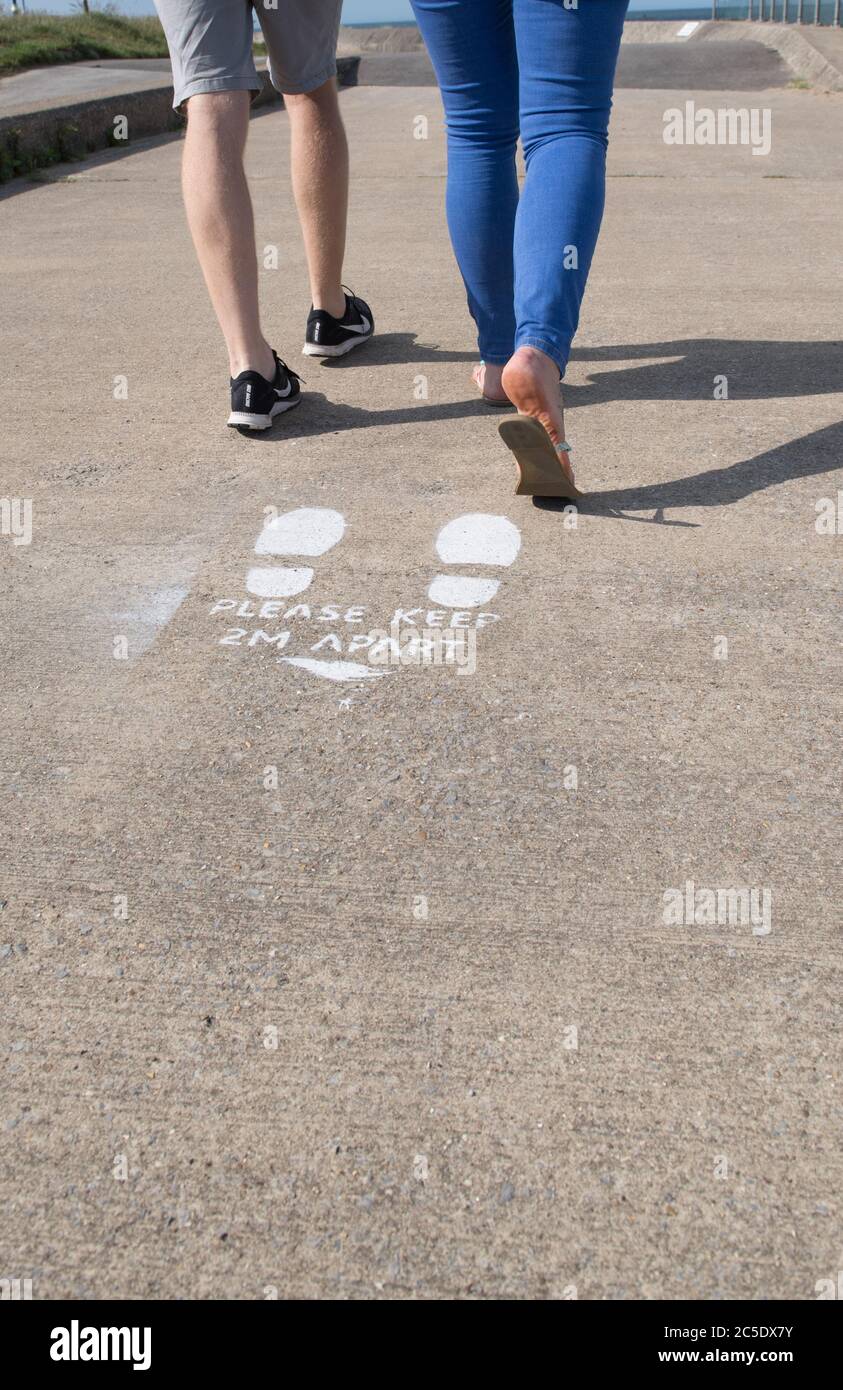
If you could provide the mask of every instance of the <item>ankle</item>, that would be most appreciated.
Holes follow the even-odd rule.
[[[540,374],[554,380],[562,379],[558,366],[550,356],[541,350],[529,345],[525,345],[516,349],[506,365],[506,369],[526,370],[534,374]]]
[[[255,371],[269,381],[273,379],[275,372],[275,362],[272,350],[266,342],[261,346],[255,346],[249,349],[242,349],[229,352],[230,377],[235,378],[245,371]]]
[[[313,310],[326,312],[335,318],[342,318],[346,311],[346,296],[341,287],[313,293]]]

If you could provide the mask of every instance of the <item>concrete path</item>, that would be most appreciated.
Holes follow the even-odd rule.
[[[678,45],[670,51],[669,66],[671,81],[676,87],[723,91],[759,91],[788,84],[793,78],[793,73],[778,53],[758,42],[722,42]],[[358,70],[358,82],[362,85],[409,86],[414,85],[435,85],[434,69],[425,51],[397,53],[363,53]],[[666,54],[665,44],[632,42],[622,45],[616,82],[619,87],[664,89]]]
[[[576,518],[514,497],[511,461],[469,381],[474,345],[444,227],[442,114],[434,89],[358,88],[342,95],[355,157],[348,281],[373,302],[380,336],[365,353],[325,368],[298,357],[307,305],[302,252],[285,179],[287,123],[279,110],[254,118],[249,150],[266,309],[274,343],[308,379],[305,403],[259,441],[226,430],[225,364],[181,215],[177,139],[77,166],[44,186],[11,185],[2,201],[4,497],[32,500],[32,544],[0,540],[5,675],[0,966],[4,999],[0,1267],[44,1297],[355,1298],[807,1299],[840,1268],[840,544],[814,525],[843,487],[839,266],[843,99],[776,89],[758,100],[773,113],[773,152],[663,144],[663,112],[673,105],[743,105],[741,93],[620,90],[614,123],[607,216],[565,396],[579,480],[590,496]],[[400,631],[456,625],[474,646],[476,671],[369,664],[367,642],[400,611]],[[723,894],[758,889],[756,919],[710,921],[705,895],[684,906],[687,883]]]
[[[122,60],[73,63],[32,70],[0,79],[0,117],[63,106],[83,101],[173,85],[169,59],[154,60]]]

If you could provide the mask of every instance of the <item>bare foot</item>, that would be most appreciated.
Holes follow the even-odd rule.
[[[500,364],[488,364],[481,361],[473,370],[472,379],[485,397],[491,400],[503,402],[508,402],[509,398],[500,385],[503,368]]]
[[[536,418],[545,429],[554,445],[565,442],[564,417],[561,398],[559,368],[551,358],[540,350],[530,347],[522,347],[515,352],[503,369],[501,380],[501,387],[520,413]],[[558,454],[560,465],[573,484],[574,476],[568,453],[563,451]]]

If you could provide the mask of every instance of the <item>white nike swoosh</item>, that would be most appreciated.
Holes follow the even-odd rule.
[[[292,382],[288,380],[287,386],[282,390],[278,388],[274,388],[276,395],[280,398],[284,398],[290,395],[292,388]]]
[[[364,314],[362,317],[362,323],[359,325],[343,325],[344,330],[360,334],[369,332],[371,329],[371,324]]]

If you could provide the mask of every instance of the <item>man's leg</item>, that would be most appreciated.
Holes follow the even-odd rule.
[[[252,369],[269,380],[275,376],[275,365],[271,350],[261,331],[258,298],[258,281],[252,205],[243,166],[243,155],[249,122],[250,94],[246,89],[196,94],[187,100],[188,123],[184,147],[182,178],[187,218],[209,294],[227,344],[231,377]]]
[[[345,296],[341,286],[346,234],[349,174],[348,147],[339,107],[335,78],[331,77],[314,90],[303,94],[283,94],[291,129],[291,163],[292,183],[307,256],[313,308],[324,310],[336,317],[342,317],[346,309]]]

